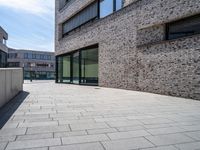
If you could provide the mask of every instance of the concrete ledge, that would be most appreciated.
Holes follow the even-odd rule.
[[[23,90],[23,69],[21,68],[1,68],[0,71],[0,107],[1,107],[14,97],[21,91]]]

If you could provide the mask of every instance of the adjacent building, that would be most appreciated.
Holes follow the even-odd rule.
[[[8,35],[6,31],[0,26],[0,68],[5,68],[7,64],[7,55],[8,49],[6,45],[6,41],[8,40]]]
[[[61,83],[69,83],[78,84],[97,85],[107,87],[128,89],[156,93],[184,97],[189,98],[200,99],[200,6],[199,0],[106,0],[56,0],[56,26],[55,30],[56,70],[56,82]]]
[[[43,79],[55,79],[55,56],[53,52],[36,51],[28,50],[18,50],[10,48],[8,50],[8,67],[23,67],[24,69],[24,79],[34,79],[38,80]]]

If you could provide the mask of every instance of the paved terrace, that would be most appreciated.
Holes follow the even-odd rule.
[[[198,101],[152,94],[125,90],[93,87],[59,84],[48,81],[42,82],[24,83],[24,92],[17,96],[14,100],[1,110],[0,115],[2,129],[0,131],[0,149],[12,150],[17,149],[52,150],[136,150],[200,150],[200,102]]]

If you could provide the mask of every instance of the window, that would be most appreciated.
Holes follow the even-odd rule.
[[[114,0],[101,0],[100,5],[100,18],[102,18],[109,15],[109,14],[113,13],[114,8],[113,1]]]
[[[44,55],[42,54],[40,54],[40,59],[43,60],[44,60]]]
[[[17,58],[17,53],[9,53],[8,56],[8,58],[12,59]]]
[[[20,62],[8,62],[8,67],[20,67]]]
[[[82,25],[88,22],[89,21],[94,19],[98,17],[98,4],[99,3],[95,2],[93,3],[79,13],[75,15],[75,16],[63,23],[62,28],[63,37],[65,35],[72,30],[73,30]]]
[[[0,68],[5,68],[7,65],[7,53],[4,52],[0,50]]]
[[[72,0],[59,0],[59,8],[60,10],[65,7],[68,2]]]
[[[36,59],[36,54],[32,54],[32,59]]]
[[[71,31],[77,28],[86,23],[95,19],[102,18],[103,18],[122,8],[123,4],[123,0],[97,0],[91,4],[87,7],[68,20],[64,22],[61,26],[62,26],[62,37],[63,37],[69,33]]]
[[[51,55],[47,55],[47,60],[51,60]]]
[[[100,0],[100,18],[103,18],[122,8],[123,0]]]
[[[195,15],[197,16],[188,17],[190,18],[185,18],[185,19],[170,23],[166,25],[166,39],[168,40],[175,39],[179,38],[193,35],[198,34],[200,34],[200,15]]]
[[[24,53],[24,59],[28,59],[28,53]]]
[[[56,62],[56,81],[60,83],[65,83],[82,84],[97,85],[98,83],[98,47],[96,46],[91,46],[90,48],[86,48],[63,56],[58,56],[56,60],[57,64]]]
[[[32,59],[32,53],[28,53],[28,59]]]

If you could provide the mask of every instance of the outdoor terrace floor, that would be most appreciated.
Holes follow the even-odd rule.
[[[12,101],[0,110],[0,124],[2,128],[0,131],[0,149],[12,150],[17,149],[52,150],[135,150],[133,149],[146,150],[200,150],[200,101],[186,99],[140,92],[126,90],[88,86],[84,86],[61,84],[56,84],[51,81],[35,81],[32,83],[26,81],[24,85],[24,92],[19,95]]]

